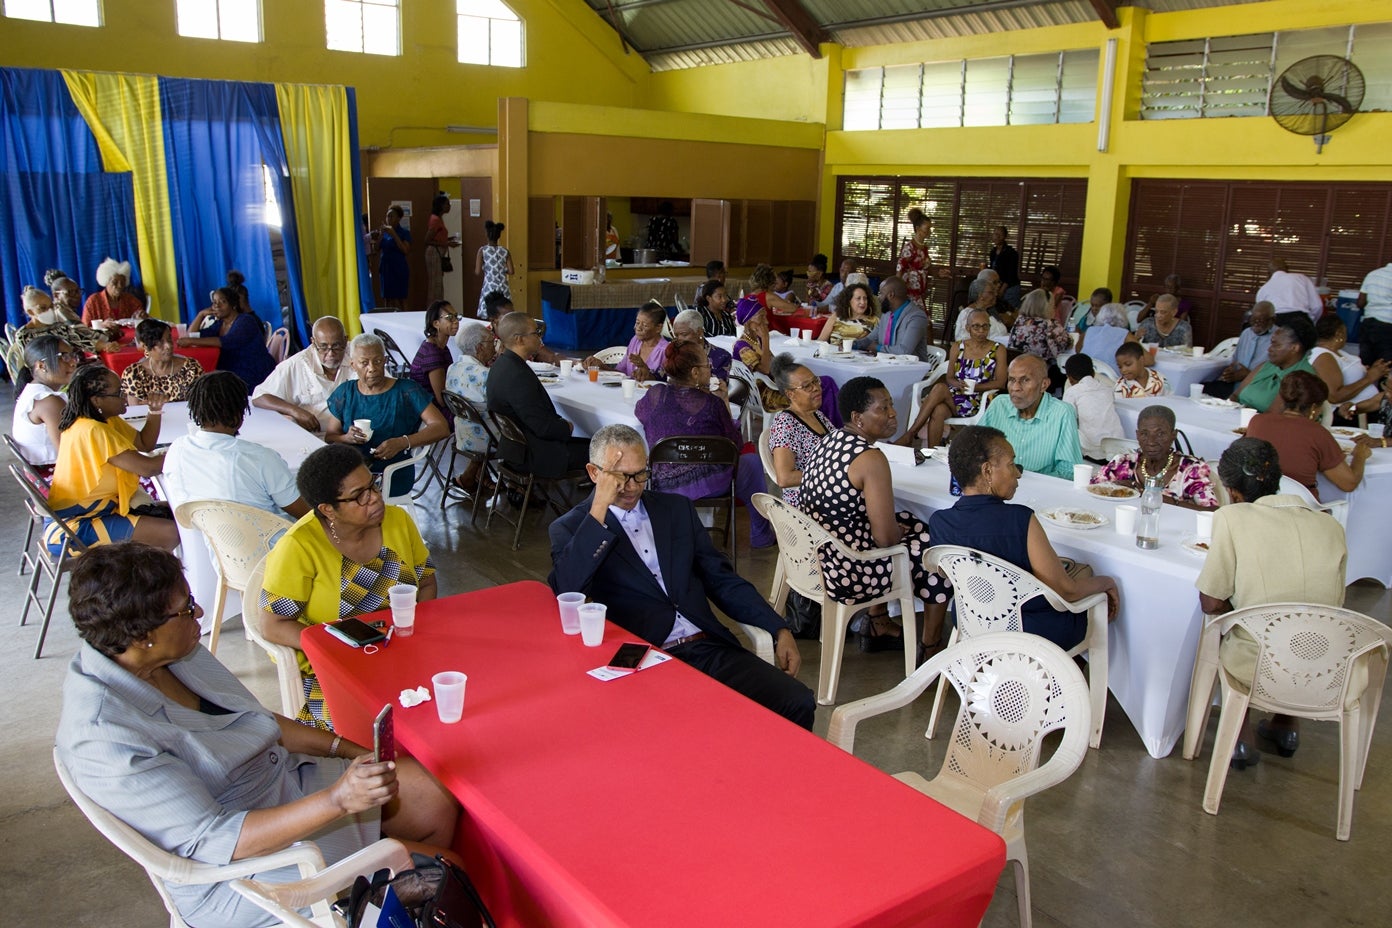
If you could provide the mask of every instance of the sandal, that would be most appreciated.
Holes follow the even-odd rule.
[[[868,615],[868,632],[858,634],[858,647],[862,653],[874,653],[884,651],[902,651],[904,647],[904,637],[901,629],[889,617],[887,612]],[[886,624],[899,632],[881,631]]]

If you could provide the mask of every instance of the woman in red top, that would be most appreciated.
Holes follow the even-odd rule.
[[[451,210],[450,197],[442,191],[435,196],[427,226],[425,259],[427,274],[427,301],[434,302],[443,300],[443,272],[442,263],[448,259],[448,250],[459,246],[459,242],[452,240],[443,220],[443,215]]]
[[[97,282],[103,289],[92,294],[85,302],[82,313],[82,324],[90,326],[94,320],[110,320],[145,318],[145,308],[143,302],[127,289],[131,272],[131,264],[127,262],[118,262],[108,257],[99,266],[96,271]]]
[[[909,298],[921,306],[926,306],[925,300],[930,285],[933,265],[928,250],[928,241],[932,228],[931,220],[918,208],[911,208],[906,215],[913,227],[913,235],[904,242],[896,267],[896,275],[903,279],[907,287]]]
[[[1246,431],[1246,437],[1265,439],[1276,448],[1281,472],[1304,485],[1318,501],[1317,475],[1322,474],[1339,490],[1350,493],[1362,481],[1365,462],[1371,454],[1371,445],[1361,441],[1355,444],[1351,463],[1347,462],[1334,436],[1318,422],[1321,409],[1328,396],[1328,387],[1318,376],[1304,371],[1293,371],[1281,382],[1279,394],[1285,405],[1284,411],[1260,413],[1253,418]]]

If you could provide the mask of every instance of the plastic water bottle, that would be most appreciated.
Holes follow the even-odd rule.
[[[1159,476],[1147,481],[1140,502],[1140,513],[1137,522],[1136,545],[1143,549],[1154,549],[1159,547],[1159,528],[1161,508],[1163,501],[1163,489]]]

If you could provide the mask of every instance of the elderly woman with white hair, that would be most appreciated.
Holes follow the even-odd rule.
[[[959,311],[955,328],[954,339],[959,341],[967,337],[967,320],[973,311],[980,310],[987,313],[990,321],[990,331],[988,337],[1003,344],[1007,342],[1009,337],[1009,330],[1003,321],[996,314],[997,301],[1001,283],[993,270],[987,269],[981,273],[992,276],[980,276],[970,284],[968,291],[968,304]]]
[[[145,308],[143,302],[128,289],[132,267],[129,261],[119,262],[109,257],[101,262],[96,271],[96,279],[102,289],[92,294],[83,305],[82,322],[89,326],[95,321],[109,321],[145,318]]]
[[[466,399],[481,412],[486,413],[486,386],[491,364],[496,356],[496,342],[492,329],[486,325],[468,323],[461,325],[454,341],[462,357],[449,366],[446,373],[445,390]],[[456,447],[460,452],[482,456],[487,453],[489,440],[483,425],[457,417],[454,422]],[[470,459],[469,467],[452,481],[460,488],[472,492],[477,489],[483,470],[483,457]]]
[[[706,338],[704,316],[696,309],[687,309],[677,314],[672,321],[671,327],[674,341],[690,341],[699,344],[706,352],[712,375],[724,383],[728,381],[732,363],[732,355],[724,349],[710,343]]]
[[[449,427],[430,394],[412,380],[393,378],[386,373],[384,342],[375,335],[365,333],[357,336],[349,343],[349,362],[358,378],[341,383],[328,398],[328,412],[332,418],[324,433],[326,442],[354,445],[363,453],[367,467],[375,474],[380,474],[387,466],[407,459],[414,448],[433,443],[449,435]],[[404,468],[394,476],[393,485],[383,490],[391,496],[406,494],[414,483],[414,468]],[[370,423],[366,430],[359,425],[364,419]]]
[[[1107,369],[1114,369],[1116,351],[1124,341],[1139,341],[1130,331],[1126,308],[1122,303],[1110,302],[1099,309],[1094,320],[1086,330],[1079,351],[1097,361],[1107,365]]]

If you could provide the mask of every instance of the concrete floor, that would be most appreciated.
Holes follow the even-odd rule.
[[[1209,753],[1191,764],[1174,755],[1157,761],[1147,755],[1130,723],[1113,701],[1109,707],[1102,750],[1091,752],[1070,780],[1028,801],[1027,832],[1031,859],[1034,922],[1039,926],[1301,925],[1384,926],[1390,922],[1391,883],[1380,848],[1392,826],[1392,732],[1386,717],[1377,731],[1363,788],[1356,799],[1352,841],[1334,840],[1338,762],[1337,725],[1306,723],[1300,753],[1288,761],[1267,753],[1259,766],[1229,777],[1220,816],[1205,815],[1201,803]],[[61,596],[42,660],[32,660],[37,626],[18,627],[16,604],[0,624],[0,677],[10,695],[5,789],[0,806],[0,925],[148,928],[168,923],[157,897],[141,870],[102,838],[71,805],[52,771],[51,751],[66,667],[77,643]],[[525,578],[545,579],[550,560],[542,528],[529,526],[521,552],[509,550],[510,527],[496,523],[491,533],[469,527],[467,513],[455,505],[441,518],[432,498],[424,508],[424,534],[440,568],[441,593],[458,593]],[[856,753],[887,772],[914,769],[935,774],[943,758],[942,743],[923,740],[928,704],[925,699],[908,710],[862,724]],[[225,628],[218,655],[269,706],[277,702],[273,668],[243,637],[235,618]],[[844,664],[840,696],[844,702],[891,688],[903,672],[899,654],[858,654],[852,648]],[[22,604],[23,585],[13,572],[24,531],[24,514],[15,489],[0,493],[0,599]],[[1366,582],[1350,588],[1348,605],[1386,622],[1392,614],[1392,594]],[[984,925],[1017,925],[1013,880],[1006,868]],[[769,551],[749,552],[741,547],[740,571],[762,590],[768,590],[777,555]],[[820,647],[802,641],[803,681],[814,686]],[[818,709],[818,732],[824,732],[831,709]],[[0,415],[9,420],[8,390],[0,401]]]

